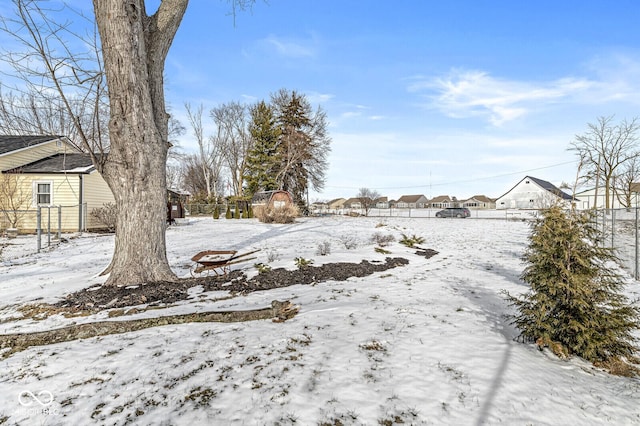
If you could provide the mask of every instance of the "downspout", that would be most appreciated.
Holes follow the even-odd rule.
[[[83,222],[84,214],[83,216],[84,190],[84,186],[83,175],[79,173],[79,205],[78,228],[78,232],[83,232]]]

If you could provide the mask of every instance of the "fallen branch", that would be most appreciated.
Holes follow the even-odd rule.
[[[54,344],[75,340],[107,335],[131,332],[153,327],[196,322],[240,322],[267,319],[271,319],[275,322],[284,322],[297,314],[299,307],[287,302],[273,301],[271,307],[255,310],[219,312],[205,312],[121,321],[105,321],[74,325],[56,329],[38,332],[0,335],[0,358],[6,358],[12,354],[26,349],[30,347]]]

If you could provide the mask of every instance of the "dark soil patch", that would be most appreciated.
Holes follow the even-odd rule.
[[[234,271],[225,276],[210,276],[182,279],[176,282],[157,282],[136,286],[125,287],[109,286],[96,286],[70,294],[63,300],[55,304],[56,307],[93,311],[111,308],[122,308],[144,304],[155,305],[168,304],[187,299],[189,288],[201,285],[205,291],[223,290],[238,294],[244,294],[256,291],[285,287],[298,284],[304,285],[313,284],[330,280],[344,281],[351,277],[362,277],[408,264],[409,260],[402,258],[388,258],[383,262],[371,262],[364,260],[358,264],[341,262],[325,264],[320,266],[306,266],[296,270],[287,270],[280,268],[263,272],[250,279],[241,271]]]

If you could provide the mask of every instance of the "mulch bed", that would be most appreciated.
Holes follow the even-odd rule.
[[[341,262],[325,264],[320,266],[307,266],[294,270],[288,270],[281,268],[263,272],[249,279],[241,271],[233,271],[225,276],[209,276],[181,279],[176,282],[157,282],[136,286],[121,287],[115,286],[95,286],[72,293],[56,304],[57,307],[78,310],[94,311],[111,308],[121,308],[145,304],[154,305],[168,304],[189,298],[188,291],[191,287],[202,286],[205,292],[220,290],[238,294],[245,294],[255,291],[266,290],[294,285],[307,285],[331,280],[344,281],[352,277],[362,277],[408,264],[409,260],[402,258],[388,258],[383,262],[371,262],[364,260],[359,263],[351,263]],[[432,250],[427,251],[423,251],[417,254],[428,258],[437,253]]]

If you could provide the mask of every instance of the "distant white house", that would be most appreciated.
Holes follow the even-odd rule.
[[[569,206],[574,197],[562,191],[552,184],[543,180],[529,176],[526,176],[507,192],[496,200],[496,209],[539,209],[548,207],[558,202],[565,203]]]
[[[580,209],[598,208],[599,209],[606,208],[606,199],[605,188],[599,187],[597,193],[597,198],[595,188],[582,191],[575,194],[577,208]],[[640,207],[640,199],[637,192],[631,192],[631,202],[629,206],[626,205],[628,202],[621,189],[611,188],[609,192],[609,208],[615,209]]]

